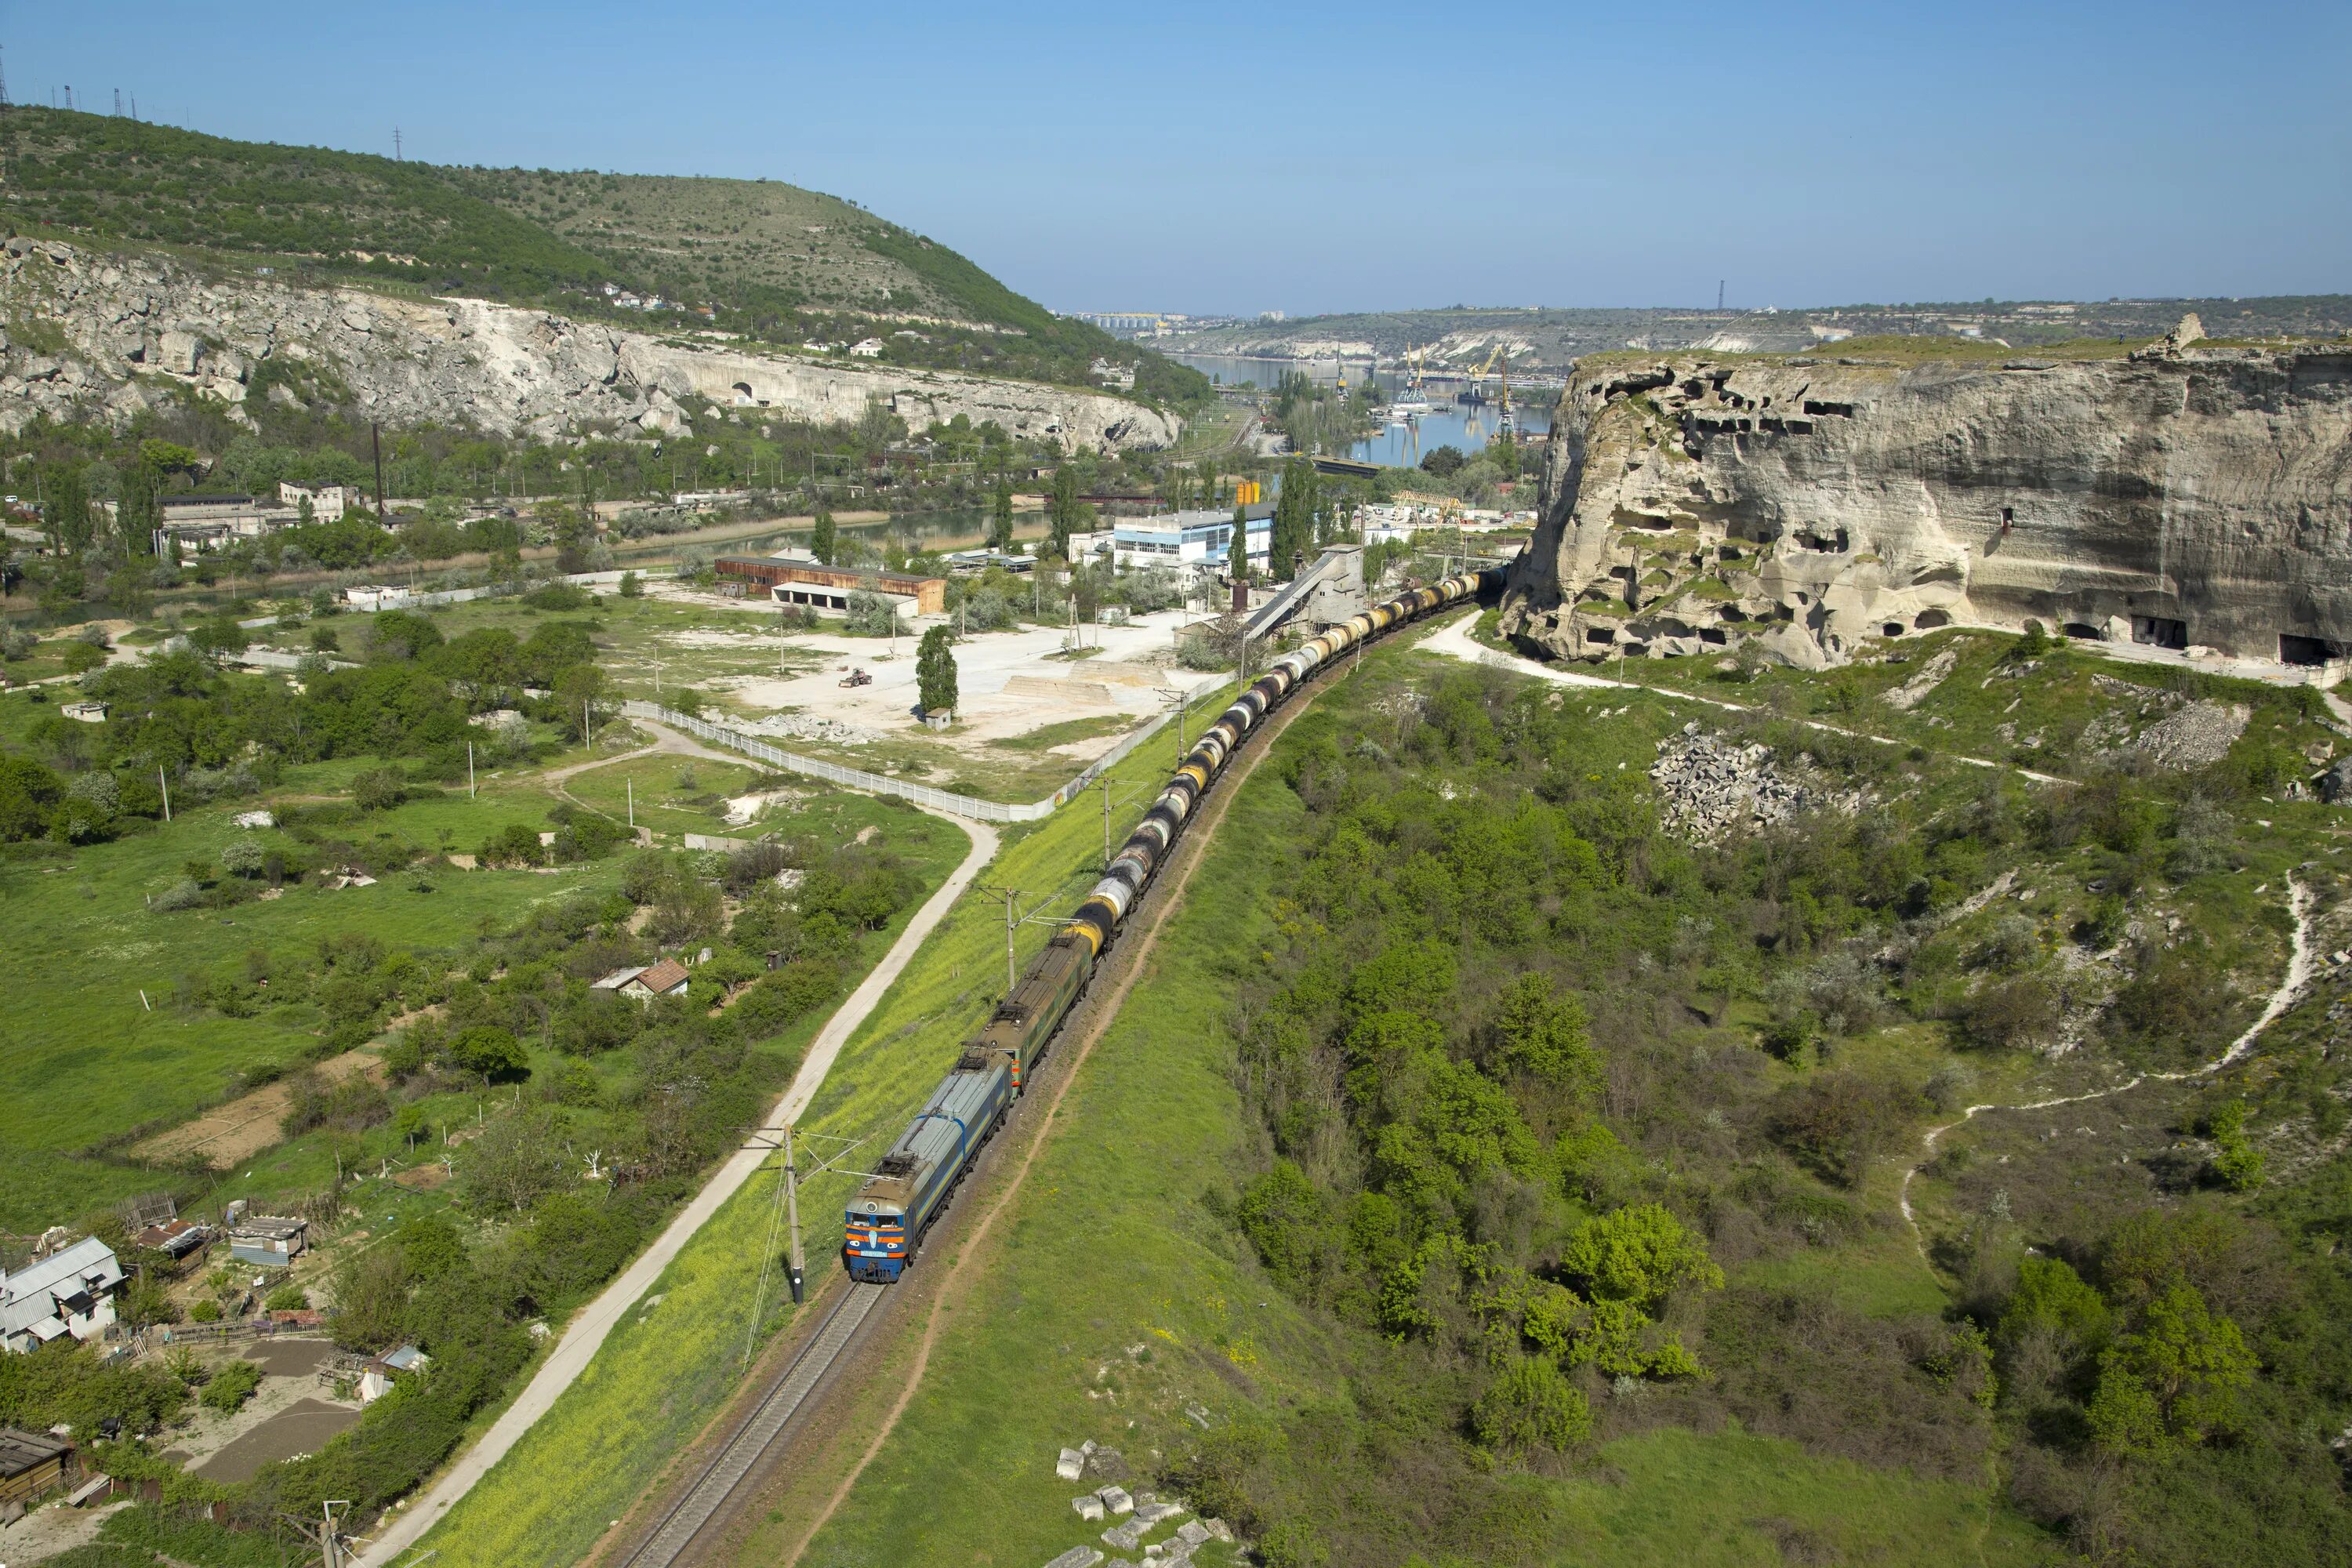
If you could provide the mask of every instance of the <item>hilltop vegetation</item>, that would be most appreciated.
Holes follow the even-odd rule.
[[[2324,983],[2227,1070],[2198,1076],[2254,1017],[2285,967],[2290,872],[2308,889],[2333,946],[2343,897],[2326,807],[2276,799],[2272,752],[2317,732],[2290,695],[2233,686],[2253,721],[2230,757],[2174,770],[2115,758],[2076,784],[2052,784],[1760,716],[1701,719],[1849,804],[1713,837],[1675,825],[1648,772],[1692,714],[1685,702],[1552,689],[1376,654],[1295,724],[1246,792],[1173,927],[1166,970],[1139,988],[1073,1095],[1071,1127],[1041,1158],[987,1279],[949,1318],[928,1383],[815,1553],[848,1564],[988,1532],[1041,1558],[1080,1539],[1042,1468],[945,1528],[914,1517],[911,1484],[1089,1436],[1114,1443],[1151,1484],[1242,1527],[1272,1563],[2035,1563],[2066,1552],[2143,1564],[2334,1561],[2349,1547],[2334,1434],[2352,1404],[2352,1367],[2326,1325],[2344,1311],[2340,983]],[[1944,1134],[1899,1206],[1923,1134],[1975,1105],[2031,1105],[2070,1095],[2063,1109],[1989,1112]]]
[[[1096,385],[1088,368],[1098,355],[1137,368],[1136,395],[1164,403],[1204,396],[1204,378],[1081,321],[1056,317],[948,248],[843,200],[777,182],[449,167],[323,149],[241,142],[112,117],[21,107],[0,118],[0,158],[7,175],[0,213],[13,224],[126,244],[166,246],[240,267],[271,265],[283,276],[488,298],[623,321],[645,330],[708,326],[783,346],[885,338],[887,360],[1076,385]],[[664,302],[661,309],[623,307],[620,296]]]

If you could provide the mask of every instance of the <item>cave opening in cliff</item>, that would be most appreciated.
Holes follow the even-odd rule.
[[[2185,620],[2167,617],[2137,616],[2132,618],[2134,643],[2172,649],[2182,649],[2188,647],[2188,634]]]
[[[2341,646],[2326,639],[2281,632],[2279,636],[2279,658],[2282,663],[2298,666],[2319,666],[2344,656]]]

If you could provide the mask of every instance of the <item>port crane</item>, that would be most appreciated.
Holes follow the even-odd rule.
[[[1507,437],[1514,433],[1514,421],[1511,414],[1508,378],[1509,348],[1498,343],[1491,351],[1483,365],[1472,373],[1472,387],[1461,395],[1461,401],[1476,405],[1486,403],[1485,381],[1490,375],[1499,373],[1500,379],[1498,434]]]

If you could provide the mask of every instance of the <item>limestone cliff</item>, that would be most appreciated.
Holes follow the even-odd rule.
[[[2193,317],[2160,345],[2126,356],[2091,359],[1850,357],[1609,356],[1580,362],[1555,414],[1538,534],[1508,588],[1505,628],[1569,657],[1718,654],[1753,637],[1769,657],[1809,667],[1841,662],[1859,641],[1963,621],[2020,627],[2029,616],[2075,634],[2312,663],[2352,648],[2352,342],[2291,348],[2197,347]]]
[[[725,341],[635,332],[470,299],[407,300],[348,289],[304,289],[257,276],[208,274],[173,260],[114,256],[17,237],[0,254],[0,303],[10,329],[0,343],[0,428],[15,434],[38,416],[128,422],[142,409],[189,392],[227,405],[242,424],[256,381],[280,401],[329,394],[387,425],[435,422],[548,438],[593,428],[633,427],[666,436],[688,429],[691,399],[816,421],[853,421],[878,396],[917,430],[960,415],[1071,448],[1154,448],[1173,441],[1180,421],[1134,402],[1076,390],[931,371],[847,365],[735,346]]]

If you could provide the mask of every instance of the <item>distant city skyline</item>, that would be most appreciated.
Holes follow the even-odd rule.
[[[90,0],[73,7],[16,8],[0,26],[13,100],[46,103],[68,82],[81,108],[108,112],[117,89],[146,117],[227,136],[394,153],[432,162],[775,178],[844,196],[961,251],[1013,287],[1060,310],[1300,316],[1507,300],[1528,306],[1713,306],[1723,278],[1729,307],[2326,293],[2352,289],[2352,100],[2336,79],[2352,47],[2352,7],[2248,3],[2226,17],[2184,5],[1987,5],[1960,10],[1838,5],[1662,16],[1568,6],[1456,26],[1395,4],[1122,14],[1055,5],[946,11],[909,26],[715,3],[680,29],[613,5],[458,6],[434,0],[393,11],[225,9],[197,26],[159,0]]]

